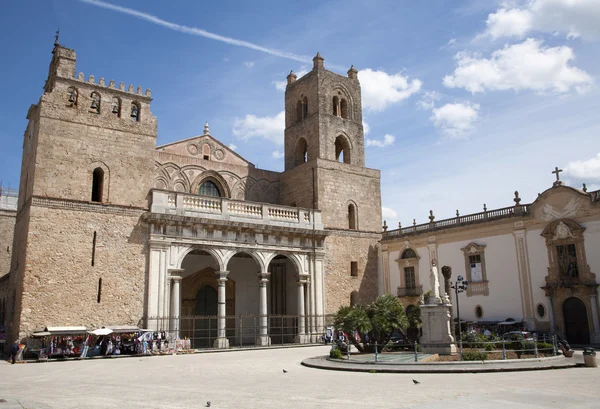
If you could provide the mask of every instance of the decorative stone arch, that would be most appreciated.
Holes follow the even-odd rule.
[[[101,193],[101,200],[97,201],[105,203],[109,201],[110,195],[110,170],[108,166],[105,162],[101,161],[94,161],[90,163],[88,170],[88,185],[90,188],[90,199],[91,201],[92,191],[94,188],[94,172],[98,169],[102,169],[102,186],[100,187]]]
[[[400,286],[398,290],[398,297],[420,296],[420,292],[416,291],[421,285],[419,277],[419,263],[420,257],[416,249],[407,242],[406,241],[400,250],[398,258],[395,260],[398,265],[400,276]]]
[[[308,144],[306,138],[300,136],[295,143],[293,159],[294,157],[294,166],[298,166],[309,161],[308,150]]]
[[[223,176],[217,172],[212,170],[206,170],[198,175],[191,184],[190,194],[197,194],[200,187],[204,182],[209,181],[213,182],[217,187],[221,193],[221,197],[227,198],[231,198],[231,190],[227,182]]]
[[[354,117],[354,101],[348,89],[342,84],[338,84],[331,90],[331,102],[337,95],[339,103],[339,112],[338,116],[343,118],[352,120]],[[345,109],[346,112],[343,112],[342,101],[344,100],[348,103]]]
[[[162,175],[154,178],[154,188],[156,189],[167,190],[169,185],[169,180]]]
[[[573,283],[586,282],[595,283],[595,274],[591,273],[587,261],[585,249],[584,236],[585,228],[574,221],[569,219],[559,219],[548,224],[544,229],[541,234],[545,239],[548,253],[549,266],[546,281],[558,282],[569,281]],[[564,260],[570,257],[570,261],[576,268],[576,274],[566,275]]]
[[[305,270],[303,267],[302,261],[298,255],[293,253],[285,252],[282,251],[278,252],[271,253],[265,257],[265,265],[266,269],[276,256],[284,256],[290,260],[296,269],[296,275],[301,275],[305,274]]]
[[[227,251],[224,255],[223,262],[224,262],[225,270],[227,269],[229,263],[234,256],[238,254],[243,253],[249,255],[256,263],[259,270],[257,273],[260,273],[267,270],[263,266],[263,261],[260,256],[256,252],[251,250],[244,249],[242,250],[231,250]]]
[[[358,230],[359,228],[358,206],[357,205],[353,200],[349,200],[346,204],[347,215],[348,221],[348,229],[353,230]]]
[[[209,247],[197,246],[189,246],[182,249],[177,257],[177,261],[175,265],[175,269],[181,270],[182,266],[184,260],[187,255],[196,250],[204,251],[209,254],[214,258],[217,263],[218,267],[220,271],[224,271],[226,267],[226,263],[224,263],[224,258],[225,254],[215,249]]]
[[[340,161],[340,155],[343,154],[343,163],[352,163],[352,156],[353,158],[352,152],[353,148],[349,137],[345,133],[341,132],[336,137],[334,143],[335,157],[334,155],[336,161]]]

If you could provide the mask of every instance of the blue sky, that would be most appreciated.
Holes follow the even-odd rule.
[[[597,86],[600,73],[600,0],[458,1],[454,0],[396,1],[222,1],[218,2],[117,0],[110,2],[70,0],[30,1],[5,0],[0,7],[0,32],[6,48],[0,69],[3,96],[0,100],[0,141],[2,145],[0,176],[3,186],[17,186],[27,109],[39,99],[47,72],[56,28],[60,26],[60,43],[77,51],[77,72],[153,89],[152,111],[159,123],[158,145],[201,134],[205,120],[210,122],[211,134],[261,168],[283,171],[283,94],[280,83],[291,69],[298,73],[311,69],[311,59],[319,50],[327,68],[344,74],[352,63],[358,70],[363,92],[363,114],[367,129],[366,165],[381,170],[384,216],[389,226],[426,222],[430,208],[439,219],[473,212],[512,205],[513,191],[518,190],[525,204],[552,185],[554,166],[564,169],[563,178],[577,188],[585,181],[590,189],[600,189],[600,93]]]

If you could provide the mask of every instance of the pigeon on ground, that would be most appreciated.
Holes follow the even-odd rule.
[[[206,407],[211,407],[211,403],[212,402],[208,401],[207,400]]]
[[[420,384],[420,382],[414,379],[412,379],[413,383],[416,384]]]
[[[287,373],[288,371],[284,369],[283,368],[283,373]]]

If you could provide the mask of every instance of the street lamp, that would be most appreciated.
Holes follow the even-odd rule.
[[[459,333],[458,331],[459,341],[459,348],[460,358],[462,362],[463,351],[462,346],[462,336],[460,314],[459,301],[458,294],[466,290],[468,286],[468,281],[464,280],[462,275],[459,275],[456,282],[450,284],[450,288],[455,289],[455,294],[457,313],[458,325]]]

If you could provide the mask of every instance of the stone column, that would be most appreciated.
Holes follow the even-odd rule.
[[[262,271],[259,275],[259,335],[257,338],[255,343],[260,346],[267,346],[271,344],[271,340],[268,334],[267,297],[267,293],[268,273]]]
[[[316,329],[317,333],[325,333],[323,313],[324,315],[324,305],[323,282],[323,258],[316,258],[314,266],[315,266],[315,270],[314,274],[315,278],[314,284],[315,298]]]
[[[590,298],[591,313],[592,319],[592,329],[593,331],[591,335],[591,340],[590,338],[591,343],[596,344],[600,341],[599,313],[598,312],[598,301],[596,295],[591,295]]]
[[[298,305],[297,303],[298,314],[297,335],[294,342],[302,344],[308,342],[305,326],[305,291],[306,275],[299,275],[297,283],[298,292],[297,297]]]
[[[229,273],[229,271],[219,271],[215,273],[219,276],[218,281],[218,308],[217,331],[217,338],[215,341],[213,347],[221,349],[225,349],[229,348],[229,341],[226,337],[226,288],[227,276]]]
[[[548,313],[550,324],[550,329],[552,332],[556,332],[556,327],[555,322],[554,311],[553,300],[551,296],[547,296],[548,304]]]
[[[171,319],[170,326],[170,331],[174,338],[179,338],[181,309],[180,292],[181,276],[171,276],[171,300],[170,315]]]
[[[160,324],[164,310],[164,293],[165,289],[164,282],[166,274],[166,248],[162,244],[156,244],[151,242],[150,261],[148,276],[148,288],[146,318],[147,321],[146,326],[154,331],[161,329]]]

